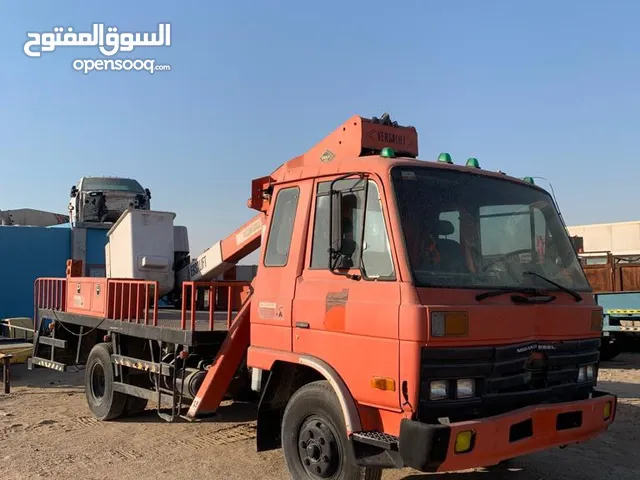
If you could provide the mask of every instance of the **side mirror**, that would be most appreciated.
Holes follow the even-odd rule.
[[[332,191],[330,195],[330,263],[333,256],[340,253],[342,249],[342,192],[338,191]]]
[[[151,199],[151,193],[149,189],[147,188],[145,188],[145,192],[147,196],[148,199]]]
[[[360,226],[356,232],[356,225],[350,225],[356,220],[351,218],[343,219],[343,208],[345,201],[350,199],[357,200],[355,192],[364,190],[364,200],[366,205],[367,187],[367,174],[359,174],[349,173],[332,181],[329,191],[329,214],[330,218],[329,227],[329,270],[335,275],[344,275],[348,278],[358,280],[362,276],[348,273],[354,266],[360,269],[359,265],[354,265],[353,257],[357,250],[362,233]],[[358,179],[345,195],[342,190],[334,190],[335,183],[357,175]],[[361,187],[357,187],[357,183],[362,181],[366,182]],[[335,270],[347,270],[347,272],[339,272]]]
[[[77,193],[77,188],[75,185],[71,187],[70,193],[70,197],[76,197]]]

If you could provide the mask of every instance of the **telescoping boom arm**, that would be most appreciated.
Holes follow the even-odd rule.
[[[231,268],[238,262],[256,250],[260,247],[265,215],[260,213],[224,239],[215,243],[177,273],[178,284],[187,281],[205,281],[213,279]]]

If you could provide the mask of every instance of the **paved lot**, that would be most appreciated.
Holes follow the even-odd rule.
[[[197,424],[168,424],[160,420],[151,411],[138,418],[115,422],[101,423],[94,420],[86,406],[82,384],[82,373],[63,374],[41,370],[29,372],[22,366],[14,366],[12,393],[8,396],[0,395],[0,479],[76,478],[133,480],[174,478],[279,480],[288,478],[280,451],[259,454],[255,453],[253,412],[251,406],[235,404],[224,407],[217,419]],[[617,393],[620,397],[618,416],[612,428],[603,437],[579,446],[553,450],[512,461],[509,465],[489,470],[424,476],[408,470],[385,472],[384,480],[431,480],[441,478],[445,480],[628,480],[640,478],[640,355],[628,354],[604,365],[600,373],[600,388]]]

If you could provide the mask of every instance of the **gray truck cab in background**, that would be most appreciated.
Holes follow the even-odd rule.
[[[69,217],[72,225],[112,224],[117,220],[127,208],[150,210],[151,193],[148,188],[143,188],[139,182],[133,179],[117,177],[101,177],[85,176],[80,179],[78,183],[71,188],[69,206]]]

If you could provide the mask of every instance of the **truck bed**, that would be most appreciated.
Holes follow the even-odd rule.
[[[628,291],[624,292],[618,292],[596,293],[595,297],[597,304],[603,308],[603,330],[607,332],[623,332],[627,333],[632,332],[640,333],[640,292],[634,291]]]
[[[158,282],[145,280],[80,277],[69,277],[74,285],[73,290],[67,291],[68,278],[40,278],[36,280],[35,297],[35,308],[38,318],[44,321],[55,321],[82,327],[85,334],[89,328],[141,338],[190,346],[200,344],[220,344],[239,309],[247,298],[250,282],[240,281],[183,282],[182,287],[183,308],[159,307]],[[210,310],[207,304],[206,310],[198,310],[197,294],[208,294],[208,298],[213,298],[222,290],[227,292],[226,310]],[[103,290],[106,294],[100,295]]]
[[[136,337],[172,343],[178,343],[189,346],[200,344],[218,343],[226,335],[228,328],[228,315],[227,311],[214,312],[213,330],[209,328],[209,311],[196,311],[195,329],[191,329],[190,323],[191,319],[191,312],[187,310],[186,328],[182,329],[182,311],[170,308],[158,308],[158,325],[145,324],[140,322],[102,318],[74,313],[69,313],[58,310],[41,308],[37,310],[40,319],[47,320],[53,320],[68,324],[81,326],[86,330],[95,328],[106,331],[111,331]],[[236,312],[232,312],[234,316]]]

